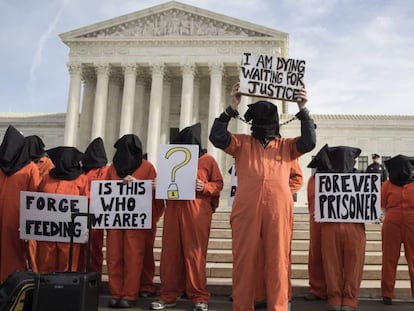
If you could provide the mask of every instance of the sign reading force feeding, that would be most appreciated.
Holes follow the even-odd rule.
[[[381,216],[381,206],[380,192],[381,186],[379,174],[365,174],[361,173],[351,174],[330,174],[315,174],[315,221],[320,222],[339,222],[362,223],[370,223],[379,221]]]
[[[296,59],[278,57],[269,55],[244,53],[241,61],[240,84],[240,90],[242,94],[246,95],[272,98],[290,101],[296,101],[299,91],[304,85],[304,81],[305,61]]]

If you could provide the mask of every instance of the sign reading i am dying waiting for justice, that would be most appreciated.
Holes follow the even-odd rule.
[[[305,61],[291,58],[285,58],[269,55],[244,53],[242,57],[240,76],[240,92],[245,95],[271,98],[289,101],[296,101],[299,91],[304,85]]]
[[[339,173],[337,174],[332,173],[328,174],[315,174],[315,222],[337,222],[360,223],[371,223],[379,221],[381,216],[381,201],[380,197],[381,183],[379,174],[369,174],[361,173],[351,174]]]

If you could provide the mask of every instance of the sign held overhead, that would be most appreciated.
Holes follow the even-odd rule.
[[[246,53],[242,55],[240,77],[240,90],[243,95],[262,97],[291,101],[296,101],[298,96],[299,91],[304,85],[305,61],[296,59],[279,57],[271,55],[257,54]]]

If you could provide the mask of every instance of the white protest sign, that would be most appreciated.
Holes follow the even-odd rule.
[[[237,188],[237,176],[236,172],[235,165],[233,164],[230,170],[231,175],[230,180],[230,188],[228,202],[228,206],[231,207],[232,207],[235,195]]]
[[[240,76],[240,91],[243,95],[272,98],[289,101],[296,101],[299,91],[304,85],[305,60],[279,57],[270,55],[244,53],[242,57]]]
[[[151,229],[152,225],[152,180],[137,180],[127,183],[122,180],[97,180],[91,182],[90,207],[90,212],[95,215],[95,220],[93,224],[93,228],[110,229]]]
[[[351,174],[339,173],[337,174],[332,173],[328,174],[315,174],[315,222],[338,222],[361,223],[371,223],[379,221],[381,216],[381,197],[380,199],[381,182],[379,174],[371,174],[359,173]]]
[[[158,171],[157,175],[156,194],[156,199],[185,200],[195,200],[195,191],[197,172],[199,149],[199,145],[189,145],[165,144],[159,146],[157,166]]]
[[[20,191],[20,238],[27,240],[34,240],[56,242],[70,242],[70,238],[71,232],[75,232],[73,241],[77,243],[85,243],[87,240],[87,218],[82,216],[76,217],[74,220],[73,231],[71,225],[71,213],[87,213],[88,207],[87,197],[83,196],[56,194],[40,192],[36,192]]]

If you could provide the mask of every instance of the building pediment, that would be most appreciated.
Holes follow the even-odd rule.
[[[179,37],[183,39],[191,37],[268,37],[287,40],[287,33],[281,32],[268,28],[209,11],[181,3],[173,1],[153,7],[122,16],[65,33],[60,35],[63,41],[90,40],[132,39],[135,38],[158,38]]]

